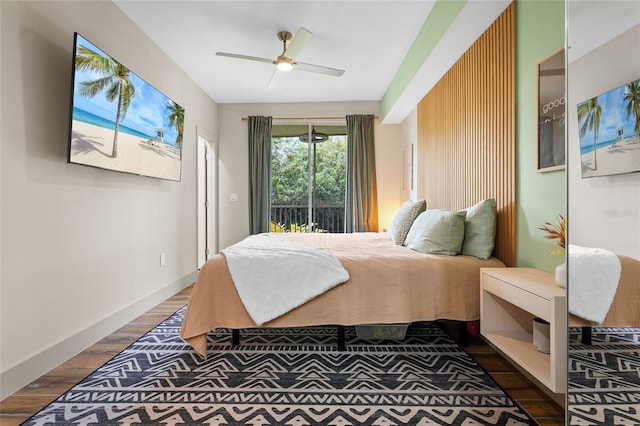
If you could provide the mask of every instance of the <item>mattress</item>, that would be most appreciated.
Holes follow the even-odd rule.
[[[384,323],[403,323],[443,319],[470,321],[479,320],[480,267],[505,267],[501,261],[495,258],[484,260],[465,255],[452,256],[421,253],[393,243],[387,233],[357,233],[339,234],[317,233],[288,233],[277,235],[330,253],[337,257],[349,274],[349,280],[320,295],[308,302],[262,325],[264,327],[285,327],[323,325],[350,325]],[[257,327],[248,314],[238,295],[223,255],[219,254],[210,259],[200,270],[186,312],[180,336],[202,355],[206,355],[206,335],[208,331],[220,328],[240,329]]]

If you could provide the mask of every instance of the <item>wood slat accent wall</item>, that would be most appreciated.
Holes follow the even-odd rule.
[[[427,208],[446,208],[456,210],[468,207],[483,199],[492,197],[496,199],[498,211],[498,229],[494,254],[508,266],[515,266],[516,261],[515,158],[515,3],[512,2],[503,13],[469,49],[421,101],[418,106],[418,196],[427,200]]]

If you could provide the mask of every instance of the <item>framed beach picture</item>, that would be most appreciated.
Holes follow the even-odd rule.
[[[175,181],[181,181],[182,151],[185,109],[159,91],[115,59],[79,34],[74,33],[72,96],[68,162],[98,168]]]
[[[632,173],[640,171],[640,78],[577,104],[579,138],[582,178]]]
[[[561,48],[553,52],[538,62],[537,68],[538,78],[538,99],[537,108],[538,112],[537,171],[543,172],[565,169],[565,119],[566,115],[565,88],[565,49]]]

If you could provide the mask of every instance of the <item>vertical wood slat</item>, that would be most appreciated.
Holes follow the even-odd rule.
[[[515,2],[512,2],[496,20],[461,57],[424,98],[418,105],[418,140],[419,176],[422,180],[418,186],[419,195],[426,200],[428,208],[462,209],[490,196],[496,199],[498,211],[498,229],[494,254],[508,266],[516,266],[515,177]]]

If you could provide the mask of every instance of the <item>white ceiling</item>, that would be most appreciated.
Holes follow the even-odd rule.
[[[350,0],[346,1],[311,0],[285,1],[185,1],[113,0],[154,42],[218,103],[338,102],[343,101],[380,101],[383,97],[436,2],[435,0],[381,1]],[[419,100],[506,7],[510,0],[469,0],[449,31],[429,58],[411,81],[411,87],[397,99],[385,122],[399,122],[413,109]],[[272,87],[266,88],[275,69],[272,64],[216,56],[214,52],[221,51],[274,59],[282,52],[282,45],[276,36],[279,31],[286,30],[294,34],[301,26],[312,32],[313,36],[296,59],[302,62],[344,69],[344,76],[335,77],[301,71],[282,73]]]
[[[248,103],[380,100],[435,2],[431,1],[151,1],[115,0],[116,4],[163,50],[218,103]],[[274,59],[282,52],[282,45],[276,34],[284,29],[295,35],[300,26],[314,33],[296,60],[346,70],[341,78],[300,71],[292,71],[281,76],[276,87],[266,88],[275,68],[272,64],[215,56],[215,51],[221,51]]]
[[[217,103],[247,103],[380,101],[384,95],[436,2],[435,0],[381,1],[348,0],[344,1],[315,0],[255,1],[112,0],[137,25]],[[509,4],[511,0],[469,0],[426,60],[420,67],[384,118],[384,122],[400,122],[442,76]],[[638,0],[601,1],[571,0],[569,4],[569,62],[626,30],[639,21]],[[281,73],[274,86],[266,88],[275,69],[272,64],[216,56],[215,51],[221,51],[274,59],[283,51],[277,36],[278,31],[287,30],[294,34],[301,26],[314,33],[296,60],[346,70],[341,78],[300,71]]]
[[[568,63],[572,63],[592,50],[597,48],[636,25],[640,24],[640,1],[636,0],[569,0],[567,7],[567,31]]]

